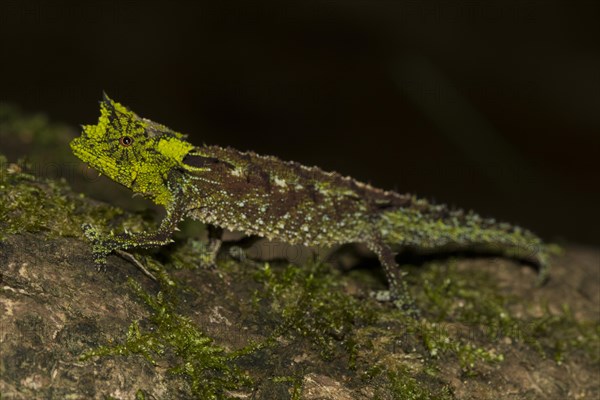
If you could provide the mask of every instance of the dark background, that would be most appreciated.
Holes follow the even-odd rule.
[[[597,206],[600,202],[597,159],[600,145],[600,11],[595,1],[466,1],[210,1],[153,3],[148,1],[58,2],[1,0],[0,5],[0,101],[14,103],[29,111],[43,111],[53,120],[75,125],[96,122],[102,90],[140,114],[191,135],[192,142],[227,145],[338,171],[383,188],[413,193],[529,227],[546,238],[599,244],[600,233]]]

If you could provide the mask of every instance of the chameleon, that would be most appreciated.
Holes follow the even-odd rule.
[[[71,141],[70,146],[76,156],[96,170],[166,209],[166,215],[155,232],[101,234],[100,230],[88,224],[82,226],[83,233],[92,244],[92,253],[96,265],[104,265],[110,252],[134,248],[151,248],[169,243],[178,223],[188,217],[208,224],[209,238],[207,249],[207,263],[213,263],[221,245],[221,235],[224,229],[292,244],[323,247],[352,243],[362,243],[378,257],[389,286],[388,299],[410,308],[411,302],[403,275],[395,259],[397,253],[407,248],[423,251],[474,250],[522,260],[537,265],[539,281],[544,281],[548,274],[549,250],[542,240],[530,231],[515,225],[481,217],[474,212],[453,208],[411,195],[382,190],[335,172],[327,172],[317,167],[308,167],[295,162],[214,145],[195,146],[186,140],[187,136],[163,125],[144,118],[104,94],[100,104],[100,115],[96,125],[82,125],[82,134]]]

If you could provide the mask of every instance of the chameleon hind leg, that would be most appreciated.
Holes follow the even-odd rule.
[[[208,233],[208,242],[206,246],[205,251],[201,254],[200,259],[200,264],[202,267],[215,268],[216,266],[216,261],[218,253],[221,248],[222,244],[223,229],[214,225],[209,224],[207,227]]]
[[[387,300],[391,301],[399,308],[407,312],[414,317],[418,317],[420,313],[413,300],[408,289],[406,282],[403,277],[399,267],[395,260],[395,255],[393,251],[388,245],[384,243],[380,236],[377,235],[366,243],[367,247],[376,254],[382,266],[389,285],[389,294],[387,298],[378,296],[377,297],[383,300]]]

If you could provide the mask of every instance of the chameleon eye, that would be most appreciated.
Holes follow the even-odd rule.
[[[119,139],[119,142],[122,146],[127,147],[131,145],[134,141],[130,136],[124,136]]]

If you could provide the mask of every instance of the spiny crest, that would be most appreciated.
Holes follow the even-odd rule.
[[[127,135],[135,139],[142,136],[150,138],[158,138],[163,137],[167,138],[185,139],[187,136],[174,131],[163,125],[141,117],[121,104],[109,98],[107,94],[103,92],[103,98],[100,102],[100,110],[101,114],[96,125],[83,125],[84,135],[91,140],[105,140],[109,137],[116,138]]]
[[[101,114],[98,121],[97,125],[87,125],[83,126],[84,134],[91,140],[101,141],[111,138],[119,138],[126,135],[136,138],[145,135],[146,123],[134,113],[119,103],[114,101],[104,94],[103,99],[100,103],[100,110]]]

